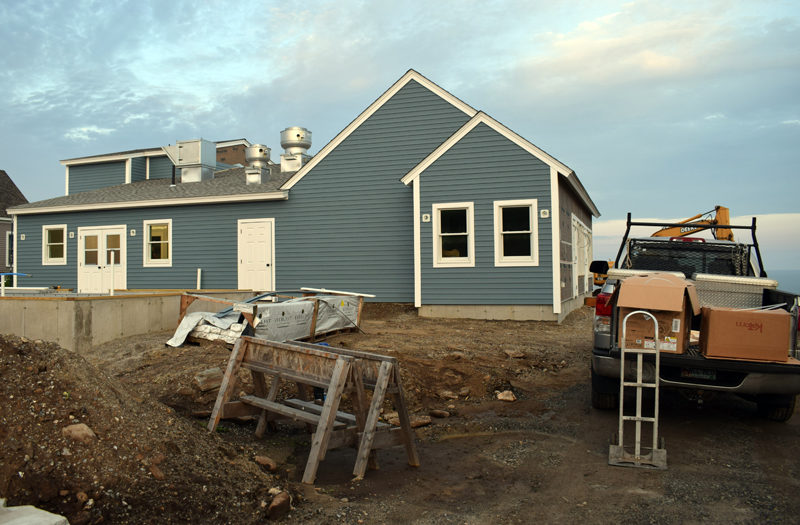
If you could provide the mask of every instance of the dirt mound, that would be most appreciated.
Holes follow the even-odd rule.
[[[263,520],[266,516],[265,504],[271,501],[268,491],[278,485],[277,481],[254,462],[249,453],[198,427],[203,423],[177,416],[172,408],[147,398],[138,397],[135,391],[108,377],[80,356],[54,344],[0,335],[0,494],[11,505],[30,504],[64,515],[73,523],[231,522],[246,523]],[[64,428],[84,423],[97,436],[85,438],[85,443],[65,435]]]

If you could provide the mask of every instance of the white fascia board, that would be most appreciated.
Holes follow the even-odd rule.
[[[217,148],[224,147],[239,145],[242,145],[246,147],[250,147],[252,145],[249,140],[245,139],[238,139],[234,140],[221,141],[215,142]]]
[[[406,185],[412,180],[418,177],[426,169],[451,148],[480,123],[485,124],[506,138],[510,140],[549,166],[555,168],[562,173],[567,174],[573,173],[571,169],[522,137],[504,125],[483,112],[478,112],[475,116],[409,172],[400,180]]]
[[[476,114],[476,110],[411,68],[396,82],[315,155],[280,188],[284,190],[289,190],[333,150],[349,136],[362,124],[389,100],[401,89],[412,80],[433,92],[472,118]]]
[[[118,154],[114,154],[97,156],[80,158],[63,160],[59,161],[63,166],[70,166],[86,164],[111,162],[128,160],[133,158],[151,156],[159,156],[164,154],[162,148],[155,148],[132,153]]]
[[[240,195],[198,197],[186,199],[166,199],[142,201],[136,201],[109,203],[100,203],[66,206],[59,206],[23,209],[19,210],[9,209],[8,213],[13,216],[68,212],[75,212],[132,208],[142,208],[222,203],[280,200],[288,200],[288,192],[283,191],[274,192]]]
[[[552,270],[553,314],[561,314],[561,285],[560,262],[560,242],[561,238],[560,223],[560,207],[558,186],[559,178],[559,174],[557,169],[551,166],[550,173],[551,209],[550,217],[551,225],[552,252]]]
[[[595,217],[600,217],[599,211],[580,182],[573,170],[516,133],[498,121],[483,112],[478,112],[470,121],[466,123],[449,138],[401,179],[403,183],[407,185],[414,179],[418,178],[420,174],[451,148],[480,123],[485,124],[506,138],[510,140],[549,166],[556,169],[565,176],[580,198]]]
[[[13,233],[13,244],[14,242],[13,251],[14,255],[13,266],[12,272],[16,274],[18,271],[18,246],[17,242],[18,232],[17,218],[18,217],[14,216],[12,229]],[[13,286],[16,287],[18,286],[18,276],[14,274],[13,279]]]
[[[576,174],[573,172],[566,176],[566,178],[570,185],[590,211],[594,217],[600,217],[600,212],[586,191]]]
[[[414,299],[416,308],[421,307],[422,292],[421,273],[421,211],[420,196],[421,190],[420,186],[421,180],[415,179],[413,186],[413,229],[414,273]]]

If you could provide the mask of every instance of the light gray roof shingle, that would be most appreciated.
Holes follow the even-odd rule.
[[[82,205],[89,205],[147,201],[191,199],[203,197],[217,197],[277,192],[282,184],[288,179],[291,174],[273,172],[266,183],[246,185],[245,168],[234,168],[228,170],[217,172],[213,179],[198,182],[178,183],[172,188],[170,179],[157,179],[112,186],[16,206],[15,209],[22,210],[41,208],[68,207],[78,207]]]

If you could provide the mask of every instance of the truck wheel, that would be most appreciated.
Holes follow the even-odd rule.
[[[767,419],[778,422],[786,422],[791,418],[794,412],[796,401],[796,396],[792,395],[762,395],[757,398],[758,409],[759,415]]]
[[[615,379],[600,376],[591,369],[591,403],[593,408],[601,410],[611,410],[619,407],[619,381]]]

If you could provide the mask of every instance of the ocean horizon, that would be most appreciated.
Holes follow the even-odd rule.
[[[782,269],[780,270],[767,270],[768,278],[778,281],[778,289],[787,292],[794,293],[800,295],[800,270]]]

